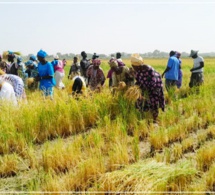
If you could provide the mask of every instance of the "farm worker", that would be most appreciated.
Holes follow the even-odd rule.
[[[99,58],[99,54],[98,56],[95,52],[92,57],[92,60],[97,59]]]
[[[203,82],[204,81],[203,74],[204,61],[203,57],[199,56],[198,55],[198,51],[192,50],[191,51],[191,52],[189,56],[193,58],[193,68],[190,69],[191,73],[192,73],[191,76],[189,86],[191,88],[195,86],[200,86]]]
[[[105,78],[104,73],[102,69],[101,67],[100,69],[101,60],[99,59],[95,59],[93,60],[92,61],[92,65],[88,69],[86,73],[86,75],[88,79],[88,85],[92,91],[96,90],[96,88],[99,92],[102,86],[103,86],[105,82]]]
[[[36,56],[32,54],[32,56],[31,54],[29,60],[33,61],[34,66],[37,67],[38,66],[38,62]]]
[[[70,75],[70,79],[72,80],[71,85],[69,87],[69,91],[68,89],[69,94],[73,94],[71,95],[78,94],[83,94],[85,92],[86,88],[86,84],[83,77],[79,75],[81,74],[80,73],[79,71],[77,72],[72,72],[74,73]]]
[[[56,87],[59,89],[64,89],[65,87],[65,86],[62,81],[65,75],[64,66],[62,61],[61,60],[60,61],[58,56],[57,54],[54,58],[54,61],[51,62],[54,68],[54,72],[55,72],[54,76],[56,83]]]
[[[25,65],[22,61],[22,59],[19,55],[17,58],[18,71],[18,75],[21,79],[22,78],[23,81],[25,81],[25,68],[26,70]]]
[[[14,90],[16,98],[21,100],[22,99],[26,99],[26,95],[24,87],[24,83],[22,79],[19,76],[11,74],[7,74],[2,70],[4,69],[0,69],[0,79],[0,83],[6,82],[11,84]],[[0,63],[0,68],[3,67],[5,66],[1,64],[5,62],[2,62]]]
[[[28,60],[25,64],[27,68],[27,70],[25,72],[27,80],[27,84],[28,88],[32,90],[36,90],[38,87],[38,83],[35,79],[38,75],[38,69],[34,62],[32,60]]]
[[[74,56],[72,65],[71,66],[68,77],[69,80],[70,76],[72,76],[72,75],[77,73],[78,71],[80,74],[80,65],[78,61],[78,57],[76,56]]]
[[[170,56],[168,60],[167,66],[165,70],[162,75],[162,79],[165,73],[165,86],[167,91],[170,92],[175,86],[176,88],[177,80],[178,82],[179,72],[180,66],[179,61],[176,57],[176,52],[174,51],[170,51],[169,56]]]
[[[66,59],[63,59],[62,61],[63,63],[64,68],[65,67],[67,63]]]
[[[122,60],[121,57],[121,53],[119,52],[116,53],[116,59],[118,60],[116,60],[118,64],[118,66],[125,66],[125,65]]]
[[[112,87],[118,87],[120,82],[124,82],[125,84],[130,86],[131,85],[132,79],[133,79],[135,78],[130,75],[130,71],[128,67],[124,66],[119,66],[117,62],[117,60],[113,59],[109,61],[109,64],[112,71]]]
[[[17,52],[7,51],[5,54],[7,58],[8,62],[10,62],[10,64],[8,64],[7,73],[11,74],[18,75],[18,65],[15,61],[16,56],[15,54],[19,55],[21,53]]]
[[[80,68],[81,66],[80,72],[81,70],[81,76],[83,76],[85,80],[86,84],[88,84],[87,81],[87,77],[86,73],[88,68],[89,68],[90,64],[90,60],[88,58],[87,60],[87,55],[85,51],[83,51],[81,52],[82,60],[80,62]]]
[[[7,82],[4,82],[0,83],[0,100],[4,102],[5,103],[10,103],[15,106],[17,106],[18,105],[14,90],[11,84]]]
[[[113,86],[112,85],[112,78],[113,70],[111,69],[108,71],[107,78],[109,78],[109,87]],[[124,66],[126,65],[124,63],[120,63],[122,62],[120,58],[116,59],[113,57],[112,56],[109,62],[112,62],[110,61],[115,60],[117,63],[119,67]],[[121,58],[121,54],[120,53],[116,53],[118,54],[117,57],[119,57],[120,56]]]
[[[137,100],[136,105],[136,106],[139,110],[143,112],[146,111],[151,111],[153,116],[153,122],[156,123],[159,112],[159,108],[161,108],[163,112],[165,108],[164,94],[163,91],[163,85],[161,75],[157,72],[150,66],[145,64],[142,58],[139,54],[132,54],[131,57],[131,62],[132,66],[136,72],[136,85],[138,85],[142,91],[142,93],[143,97],[141,97]]]
[[[178,89],[181,88],[182,82],[183,72],[182,74],[181,66],[182,62],[180,58],[181,57],[181,53],[176,51],[176,57],[178,58],[179,62],[179,66],[178,81],[176,83]]]
[[[35,79],[36,81],[40,81],[39,89],[42,90],[44,96],[50,96],[52,100],[53,94],[53,86],[55,86],[54,71],[52,64],[45,59],[47,55],[47,53],[45,51],[41,50],[39,52],[38,50],[37,57],[39,62],[38,65],[38,75]]]

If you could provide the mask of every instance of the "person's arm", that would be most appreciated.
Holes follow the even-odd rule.
[[[73,64],[70,68],[68,77],[68,79],[71,74],[72,72],[72,68]]]
[[[164,71],[162,74],[162,79],[164,76],[164,74],[170,70],[172,66],[172,60],[173,59],[169,58],[166,69]]]
[[[170,70],[170,68],[168,66],[162,74],[162,79],[164,75],[164,74]]]
[[[191,72],[202,68],[204,67],[204,62],[202,61],[201,60],[200,64],[201,65],[195,68],[190,69]]]
[[[101,71],[101,75],[102,73],[101,78],[101,85],[103,86],[105,82],[105,78],[106,79],[103,71]]]

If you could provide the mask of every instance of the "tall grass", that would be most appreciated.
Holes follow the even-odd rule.
[[[149,191],[153,192],[164,191],[178,191],[213,190],[214,182],[214,165],[215,111],[214,84],[215,80],[213,68],[215,63],[207,58],[205,62],[205,82],[198,93],[194,90],[190,90],[188,86],[190,74],[189,70],[193,64],[191,59],[183,59],[183,83],[182,88],[176,91],[176,98],[171,98],[164,89],[167,104],[165,112],[160,112],[158,118],[159,126],[152,125],[150,113],[141,113],[134,107],[134,101],[129,100],[122,92],[112,94],[106,83],[102,93],[88,93],[84,96],[76,98],[69,96],[66,90],[62,91],[55,89],[54,94],[54,100],[43,99],[40,92],[31,92],[27,91],[28,103],[20,102],[17,108],[1,104],[0,131],[0,184],[0,190],[51,191],[105,191]],[[158,72],[162,73],[166,65],[166,59],[145,59],[146,63],[152,65]],[[102,66],[106,73],[109,68],[107,61],[103,61]],[[68,86],[70,81],[65,78],[64,83]],[[129,60],[125,60],[126,65],[130,65]],[[67,72],[70,67],[66,67]]]

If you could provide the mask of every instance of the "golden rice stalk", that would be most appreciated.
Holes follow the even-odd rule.
[[[118,89],[121,90],[125,89],[126,87],[126,83],[124,82],[119,82]]]
[[[31,87],[32,83],[33,84],[35,80],[34,78],[28,78],[27,81],[27,86],[30,87]]]
[[[19,56],[21,55],[21,52],[12,52],[15,54]]]
[[[9,52],[8,51],[4,51],[3,54],[3,59],[6,60],[7,60],[7,59]],[[21,52],[12,52],[15,54],[19,56],[21,55]]]
[[[127,99],[130,101],[135,101],[139,98],[141,97],[141,89],[137,86],[133,86],[131,87],[128,88],[128,89],[125,93],[126,100]]]

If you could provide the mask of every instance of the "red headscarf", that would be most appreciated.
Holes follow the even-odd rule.
[[[92,61],[93,66],[94,65],[98,65],[98,67],[101,63],[101,60],[99,59],[95,59],[93,60]]]

